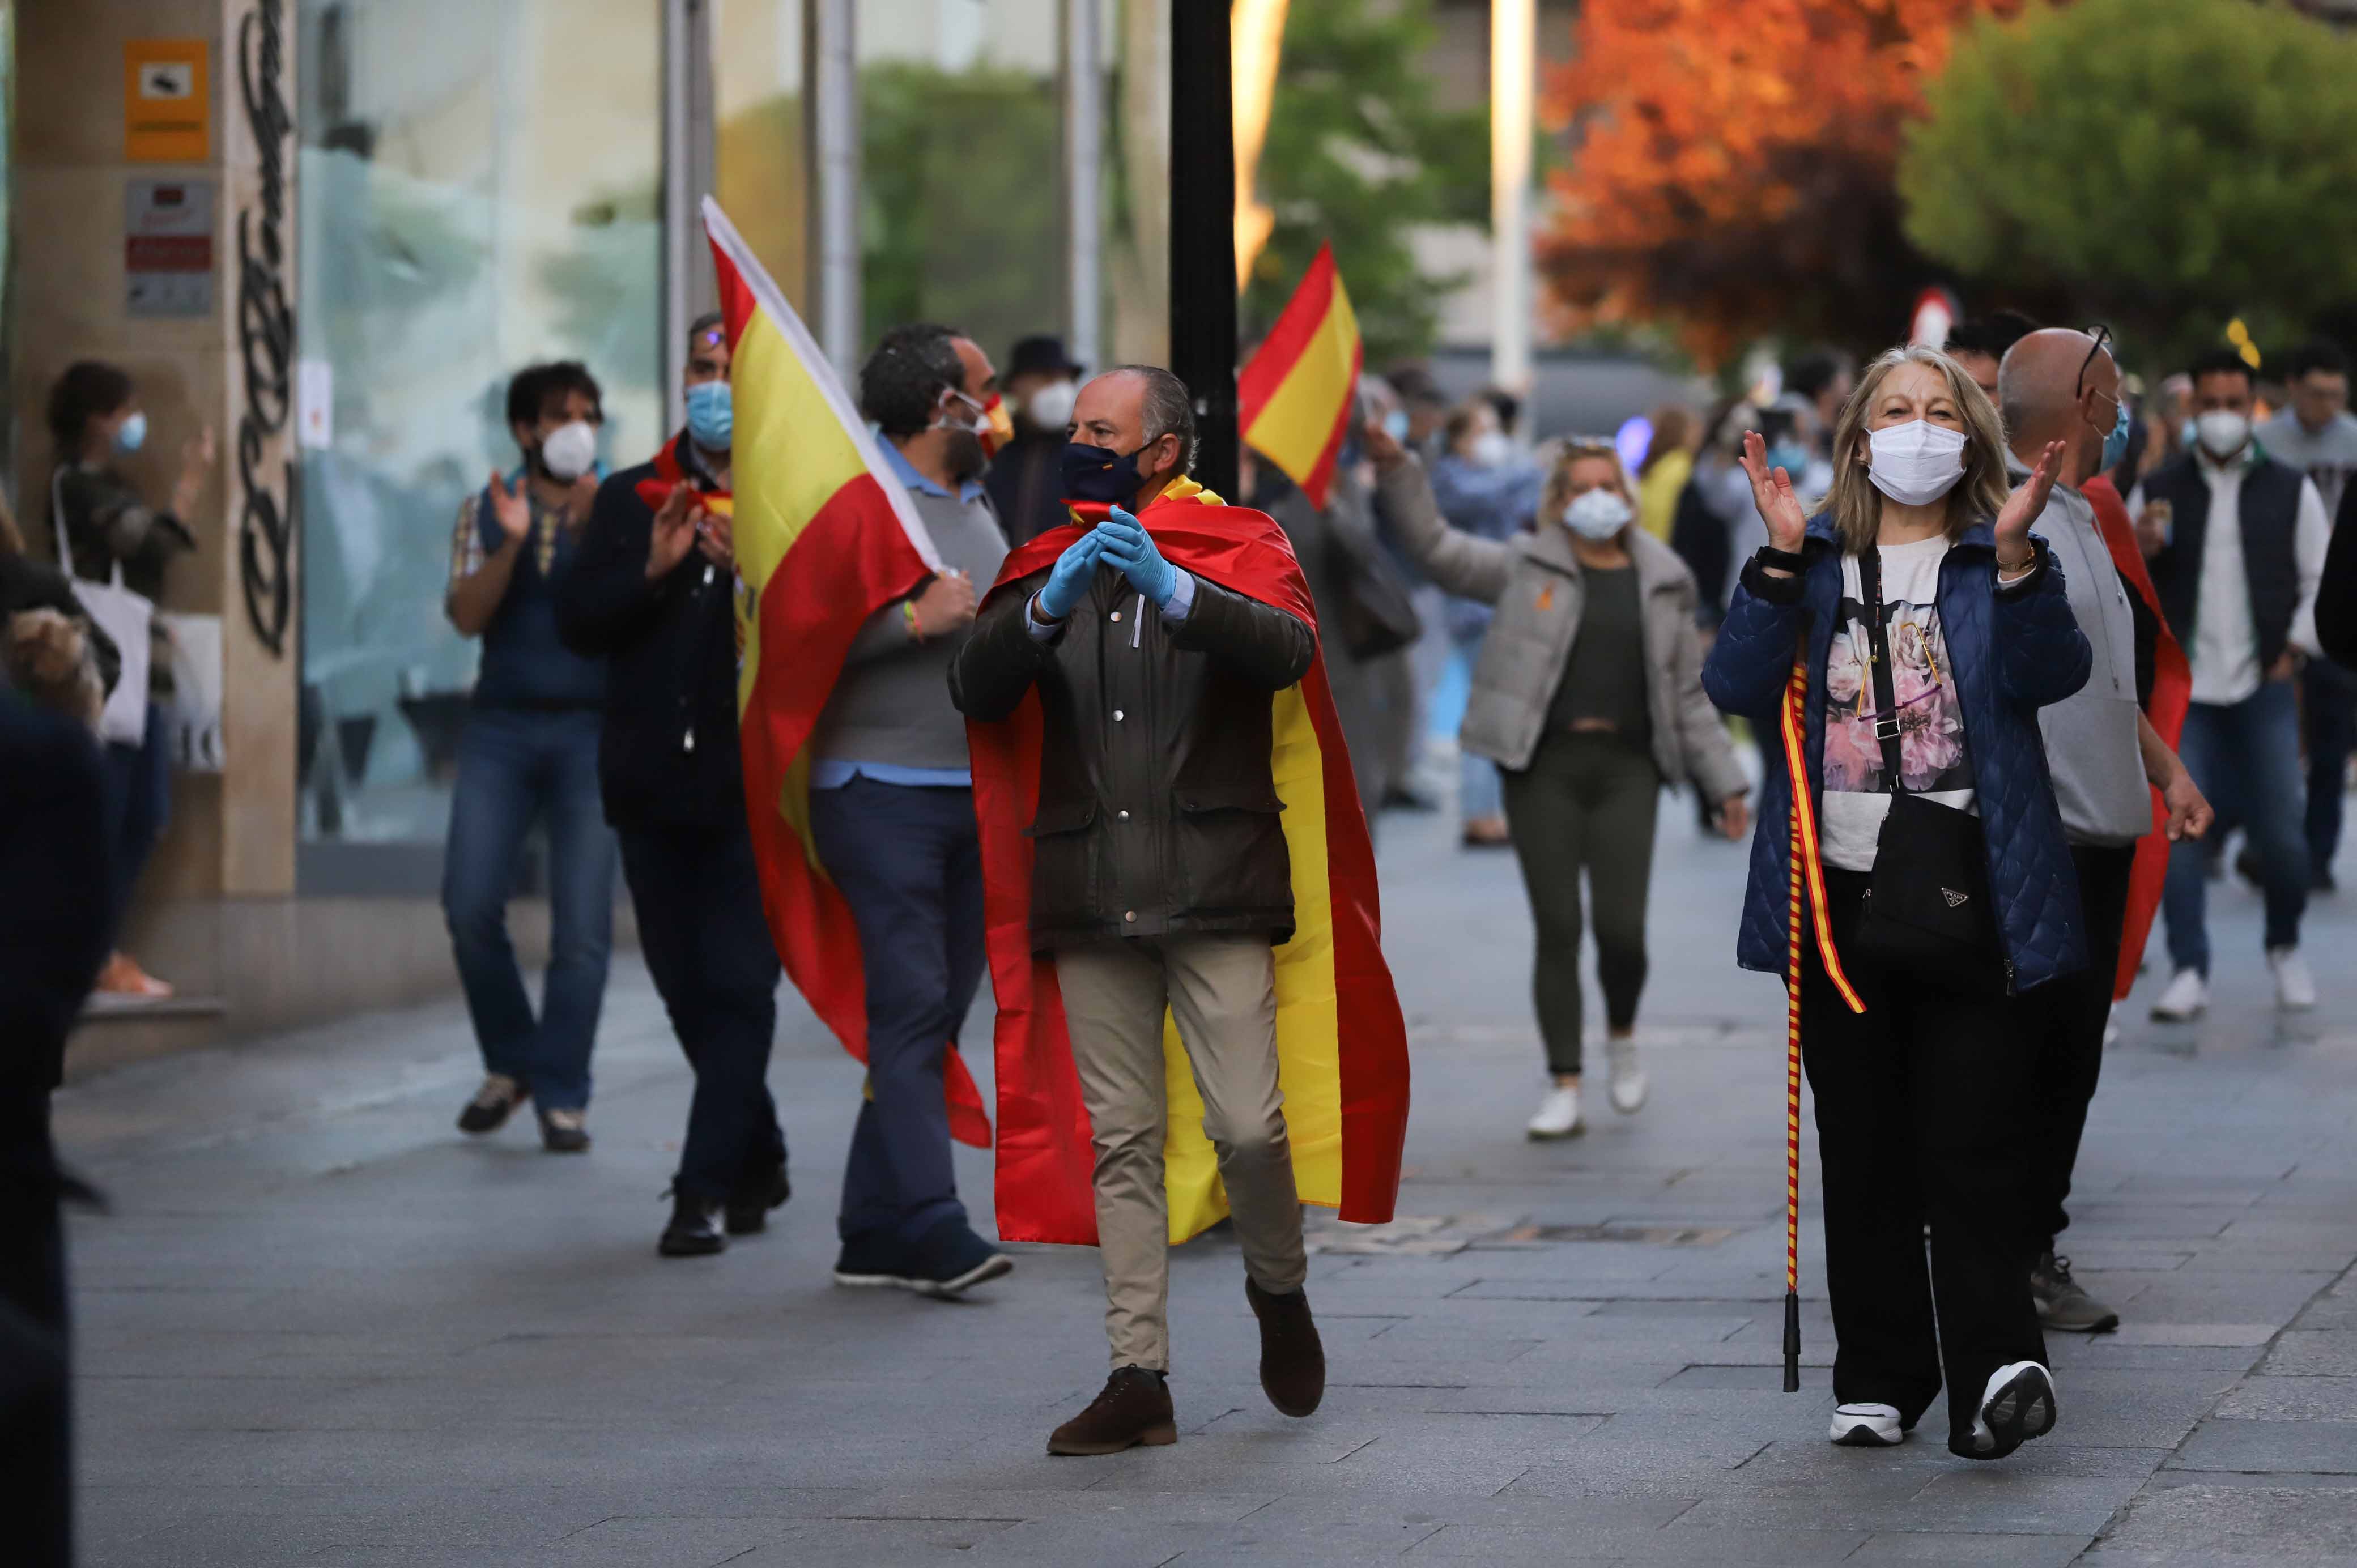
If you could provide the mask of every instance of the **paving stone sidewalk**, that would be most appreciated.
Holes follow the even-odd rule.
[[[2061,1425],[2003,1465],[1968,1465],[1932,1440],[1885,1452],[1833,1449],[1813,1150],[1804,1187],[1805,1391],[1781,1393],[1781,993],[1730,961],[1742,854],[1696,839],[1684,809],[1664,808],[1644,1038],[1655,1094],[1637,1118],[1597,1107],[1584,1138],[1534,1146],[1520,1133],[1543,1082],[1527,1001],[1528,921],[1511,858],[1455,849],[1439,818],[1385,820],[1389,949],[1412,1019],[1417,1089],[1399,1225],[1372,1235],[1320,1223],[1309,1288],[1330,1350],[1332,1390],[1316,1417],[1287,1422],[1261,1398],[1237,1255],[1209,1237],[1174,1261],[1178,1446],[1096,1460],[1045,1458],[1045,1433],[1091,1395],[1104,1372],[1094,1253],[1025,1248],[1014,1275],[959,1305],[832,1289],[833,1213],[858,1074],[796,1003],[786,1006],[772,1082],[790,1129],[797,1196],[770,1231],[715,1260],[660,1262],[653,1251],[687,1081],[641,969],[617,964],[587,1159],[544,1157],[525,1126],[475,1143],[450,1125],[479,1069],[456,1003],[115,1071],[59,1095],[62,1144],[115,1198],[115,1212],[73,1223],[85,1563],[125,1568],[879,1564],[1562,1563],[2357,1564],[2357,896],[2319,905],[2309,931],[2325,1007],[2280,1024],[2265,993],[2253,894],[2217,890],[2218,1000],[2201,1027],[2163,1030],[2135,1013],[2106,1062],[2066,1245],[2086,1283],[2124,1308],[2119,1334],[2055,1340]],[[960,1183],[988,1229],[987,1157],[961,1150]],[[965,1036],[986,1058],[987,995]]]

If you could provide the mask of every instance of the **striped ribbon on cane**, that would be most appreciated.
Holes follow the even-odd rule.
[[[1820,956],[1829,979],[1852,1012],[1864,1013],[1866,1006],[1847,978],[1832,939],[1824,893],[1814,802],[1804,761],[1805,703],[1808,680],[1805,650],[1795,661],[1781,706],[1781,729],[1791,789],[1788,899],[1788,1049],[1786,1095],[1787,1170],[1787,1290],[1784,1316],[1784,1392],[1798,1391],[1800,1348],[1798,1269],[1803,903],[1809,905]]]

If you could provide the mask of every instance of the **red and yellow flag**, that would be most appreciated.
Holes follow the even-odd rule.
[[[1383,954],[1373,853],[1320,656],[1302,682],[1273,695],[1272,766],[1292,868],[1296,932],[1275,950],[1280,1087],[1299,1193],[1303,1202],[1338,1208],[1345,1220],[1381,1223],[1394,1215],[1408,1106],[1409,1068],[1403,1017]],[[1091,1140],[1052,957],[1033,954],[1029,925],[1034,845],[1024,832],[1038,812],[1042,721],[1036,690],[1006,722],[968,725],[984,863],[987,942],[997,1008],[996,1069],[999,1123],[996,1211],[1002,1238],[1090,1245],[1096,1241]],[[1138,515],[1165,557],[1200,578],[1317,624],[1308,586],[1285,533],[1264,513],[1234,508],[1186,480]],[[1165,1018],[1166,1179],[1171,1240],[1197,1235],[1228,1212],[1212,1147],[1202,1131],[1203,1107],[1174,1024]],[[1050,564],[1082,532],[1077,523],[1044,534],[1009,555],[991,596]]]
[[[1326,506],[1338,455],[1343,444],[1363,354],[1358,325],[1328,243],[1321,248],[1286,306],[1238,379],[1239,423],[1245,443],[1286,473],[1317,508]]]
[[[704,209],[732,353],[734,544],[739,577],[739,724],[748,812],[769,924],[787,973],[852,1056],[864,1061],[867,1051],[865,983],[858,937],[850,911],[820,860],[809,826],[809,740],[862,622],[936,573],[941,563],[902,487],[888,477],[867,427],[817,345],[715,202],[706,197]],[[952,1133],[963,1141],[986,1146],[991,1135],[978,1090],[952,1047],[945,1067]]]

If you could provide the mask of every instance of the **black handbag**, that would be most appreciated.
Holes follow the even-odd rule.
[[[1972,993],[2010,992],[2009,966],[2003,958],[1987,877],[1985,830],[1979,816],[1911,793],[1903,785],[1900,727],[1880,584],[1879,551],[1870,547],[1858,556],[1867,624],[1876,725],[1890,805],[1881,832],[1853,948],[1861,957],[1934,988]]]

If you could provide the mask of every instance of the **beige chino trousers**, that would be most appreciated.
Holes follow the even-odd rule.
[[[1107,1297],[1106,1323],[1113,1365],[1168,1370],[1168,1202],[1164,1184],[1164,1149],[1168,1118],[1163,1037],[1166,1006],[1175,1019],[1204,1109],[1204,1132],[1213,1144],[1247,1273],[1265,1291],[1284,1294],[1302,1289],[1307,1269],[1298,1202],[1277,1076],[1273,951],[1265,936],[1140,939],[1060,949],[1055,961],[1077,1072],[1093,1134],[1095,1204]]]

